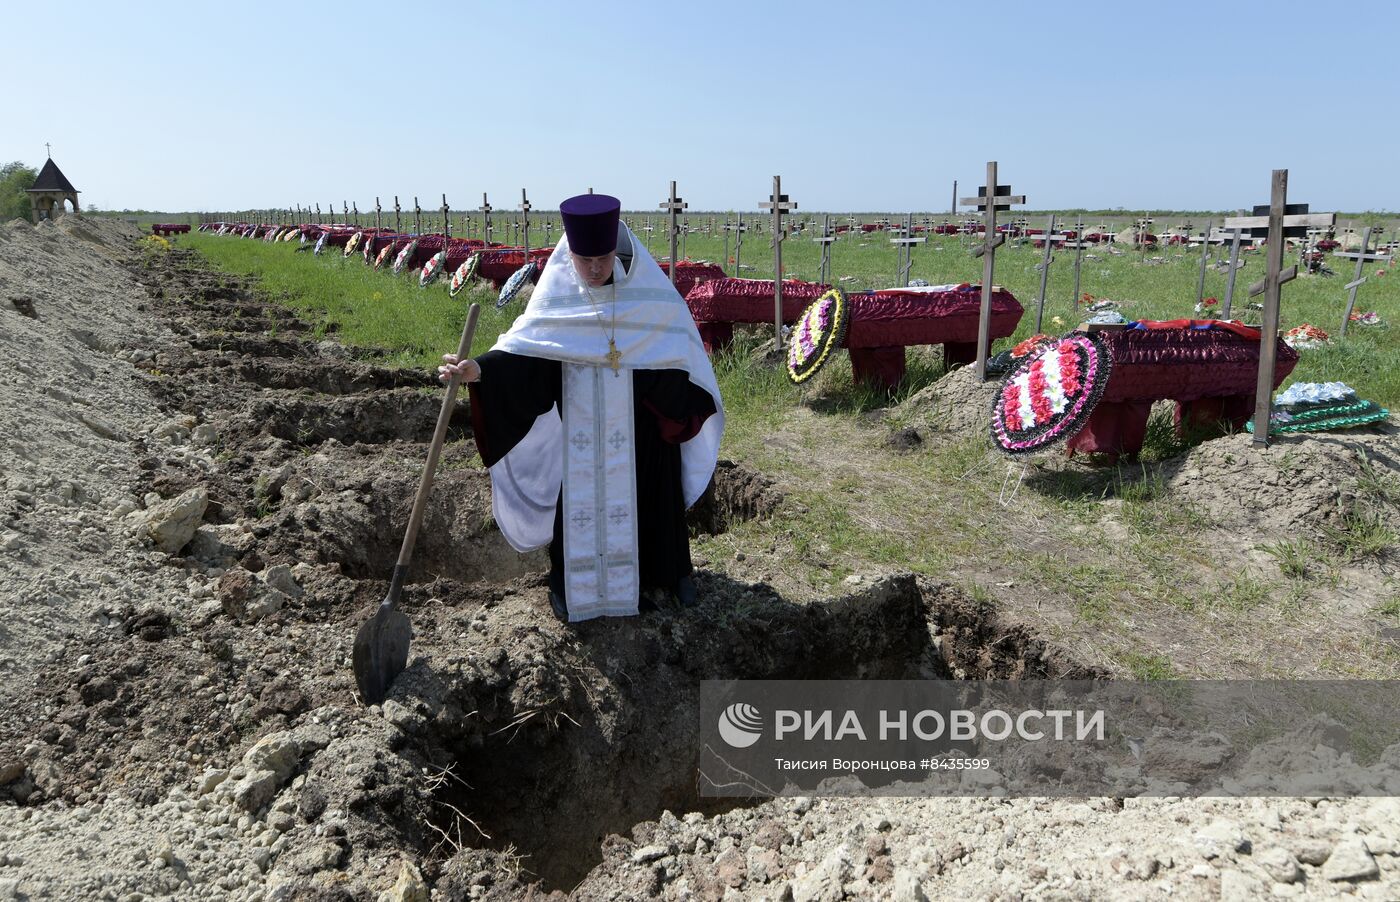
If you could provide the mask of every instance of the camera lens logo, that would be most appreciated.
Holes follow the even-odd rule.
[[[746,748],[754,744],[762,736],[762,718],[757,708],[745,703],[733,703],[721,713],[718,723],[719,732],[724,741],[734,748]]]

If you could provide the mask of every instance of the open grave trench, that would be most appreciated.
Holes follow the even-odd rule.
[[[700,604],[686,611],[667,604],[634,618],[559,625],[545,602],[545,555],[518,555],[507,546],[490,517],[489,479],[474,456],[465,401],[458,405],[401,605],[415,626],[413,656],[383,706],[366,710],[356,697],[348,664],[349,640],[385,593],[442,396],[430,374],[380,368],[310,340],[276,338],[241,327],[276,320],[278,332],[305,333],[256,300],[252,286],[207,272],[192,254],[175,250],[144,276],[161,311],[188,341],[140,362],[168,414],[218,425],[218,466],[212,470],[163,453],[164,437],[148,438],[144,489],[168,496],[200,487],[209,493],[206,527],[165,564],[208,578],[213,596],[195,612],[173,612],[141,602],[101,613],[119,639],[90,643],[79,667],[47,673],[38,694],[58,712],[42,728],[46,748],[37,765],[51,778],[31,782],[20,802],[99,800],[119,787],[153,799],[270,732],[332,725],[346,732],[300,763],[291,806],[303,841],[340,850],[319,860],[376,879],[370,855],[394,849],[418,857],[449,898],[512,897],[532,881],[567,891],[598,864],[605,839],[663,814],[725,810],[697,797],[699,683],[709,679],[938,679],[1075,677],[1090,673],[957,588],[901,574],[827,603],[794,604],[765,584],[742,582],[716,571],[697,572]],[[739,463],[721,461],[712,489],[691,513],[692,532],[713,534],[772,513],[784,502],[768,479]],[[327,810],[349,812],[347,827],[327,840],[316,824]],[[316,868],[291,868],[309,880]]]

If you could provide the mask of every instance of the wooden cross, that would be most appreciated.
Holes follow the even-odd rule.
[[[681,234],[681,249],[680,251],[682,259],[688,259],[688,253],[686,249],[686,243],[690,229],[688,216],[684,218]]]
[[[345,201],[342,201],[342,207],[343,211],[342,216],[342,221],[347,224],[350,222],[349,213],[349,208]]]
[[[916,244],[921,244],[926,241],[926,237],[914,237],[913,226],[913,214],[909,213],[902,235],[891,239],[891,243],[897,246],[898,253],[897,272],[896,281],[900,287],[907,287],[909,273],[912,268],[912,247]]]
[[[742,217],[736,215],[735,222],[732,226],[727,220],[723,228],[726,232],[725,241],[725,257],[727,262],[729,258],[728,251],[728,233],[732,231],[734,235],[734,276],[739,278],[740,272],[741,249],[743,234],[747,231],[747,227],[743,224]]]
[[[1209,237],[1211,232],[1212,222],[1208,220],[1204,230],[1201,244],[1202,250],[1198,272],[1197,303],[1198,307],[1202,302],[1204,297],[1204,287],[1210,247]]]
[[[773,190],[768,201],[760,202],[760,208],[772,210],[772,237],[771,242],[774,252],[775,317],[775,349],[782,350],[782,243],[786,236],[783,232],[781,222],[784,213],[797,209],[797,204],[789,200],[786,194],[781,193],[781,177],[776,174],[773,178]]]
[[[491,213],[493,208],[488,201],[486,192],[483,192],[483,198],[480,210],[483,214],[483,236],[488,248],[492,242],[492,234]]]
[[[1074,282],[1073,297],[1074,307],[1077,312],[1081,297],[1081,275],[1083,255],[1086,245],[1084,238],[1084,224],[1081,216],[1076,218],[1075,231],[1076,237],[1072,245],[1068,244],[1062,245],[1067,248],[1073,248],[1076,252],[1074,267]]]
[[[417,197],[415,195],[414,200],[415,229],[414,234],[417,235],[422,235],[421,214],[421,208]]]
[[[352,206],[352,212],[355,226],[358,228],[360,224],[359,214],[357,202]]]
[[[831,254],[832,246],[836,239],[832,231],[830,214],[824,214],[823,220],[822,233],[813,240],[821,245],[821,260],[818,280],[819,284],[830,284],[831,272]]]
[[[46,142],[45,145],[48,158],[51,159],[51,144],[48,142]]]
[[[1239,263],[1240,248],[1244,230],[1236,228],[1222,230],[1230,232],[1231,238],[1231,247],[1228,262],[1229,269],[1227,279],[1226,293],[1221,312],[1221,319],[1230,319],[1233,297]]]
[[[381,218],[382,210],[379,197],[375,196],[375,223],[376,231],[381,230]]]
[[[440,209],[443,219],[443,232],[444,238],[443,251],[447,251],[447,240],[450,235],[449,210],[449,206],[446,200],[445,193],[442,193],[442,202]]]
[[[322,222],[322,216],[320,208],[319,203],[315,203],[316,219],[316,224],[321,226]]]
[[[955,178],[953,182],[952,201],[952,205],[950,208],[950,215],[956,216],[958,203],[958,182]]]
[[[996,231],[996,212],[998,208],[1008,208],[1014,204],[1026,204],[1025,196],[1012,196],[1010,185],[998,185],[997,180],[997,161],[988,161],[987,166],[986,184],[980,188],[977,197],[961,199],[964,205],[973,205],[984,213],[985,235],[983,243],[972,251],[973,257],[983,257],[984,266],[975,367],[976,376],[980,380],[986,380],[986,363],[989,353],[990,335],[991,302],[993,286],[995,250],[1005,241],[1005,236]]]
[[[1145,259],[1147,245],[1146,236],[1150,231],[1150,227],[1154,221],[1153,219],[1144,215],[1144,217],[1135,221],[1134,243],[1140,251],[1140,260]]]
[[[522,223],[523,245],[527,262],[529,259],[529,213],[532,208],[527,196],[526,189],[522,188],[521,195],[522,199],[520,207],[522,214]]]
[[[1040,271],[1040,286],[1036,316],[1035,333],[1040,333],[1042,324],[1044,307],[1047,299],[1048,279],[1050,269],[1054,259],[1053,254],[1054,246],[1056,242],[1064,243],[1068,237],[1065,233],[1055,233],[1056,217],[1053,213],[1049,219],[1046,230],[1043,235],[1044,241],[1043,257],[1041,263],[1036,265],[1036,269]]]
[[[401,221],[401,209],[399,200],[397,196],[394,196],[395,226],[395,234],[402,234]]]
[[[1352,281],[1343,286],[1348,292],[1348,300],[1341,327],[1340,336],[1345,337],[1352,312],[1354,308],[1358,289],[1368,278],[1362,275],[1364,264],[1368,261],[1379,261],[1390,262],[1393,258],[1389,255],[1369,252],[1370,241],[1374,228],[1368,227],[1364,231],[1359,252],[1337,252],[1334,256],[1355,259],[1356,265]]]
[[[1287,229],[1301,229],[1308,226],[1329,225],[1335,223],[1335,214],[1308,214],[1306,205],[1287,205],[1287,170],[1273,170],[1271,198],[1267,216],[1238,217],[1225,219],[1225,228],[1267,228],[1266,272],[1263,280],[1250,287],[1249,296],[1265,294],[1254,422],[1254,445],[1267,446],[1276,362],[1281,286],[1297,276],[1296,265],[1284,270],[1282,264]]]
[[[659,204],[661,209],[668,211],[670,218],[669,234],[670,254],[670,278],[674,288],[677,276],[677,244],[679,235],[678,214],[688,206],[676,193],[677,188],[676,181],[672,180],[670,184],[669,199]]]

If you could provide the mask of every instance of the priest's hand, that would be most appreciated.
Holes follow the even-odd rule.
[[[460,377],[461,381],[468,383],[475,382],[480,379],[481,372],[480,367],[475,360],[469,357],[461,360],[454,354],[446,354],[442,356],[444,364],[438,368],[438,379],[445,384],[449,382],[453,375]]]

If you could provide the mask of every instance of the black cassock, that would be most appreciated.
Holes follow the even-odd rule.
[[[716,408],[710,393],[691,382],[683,369],[624,370],[620,378],[633,378],[639,582],[641,586],[673,590],[680,579],[692,572],[682,484],[681,443],[693,438]],[[527,435],[537,418],[554,407],[562,412],[562,369],[559,361],[490,350],[476,359],[481,368],[481,380],[469,384],[474,434],[483,463],[489,468],[506,455]],[[550,547],[550,588],[565,598],[562,490],[557,504]]]

